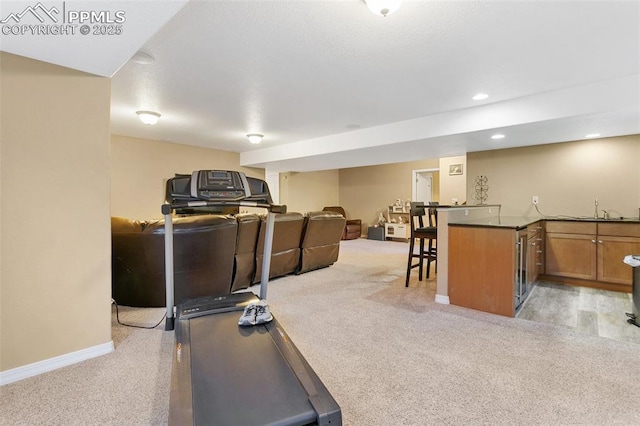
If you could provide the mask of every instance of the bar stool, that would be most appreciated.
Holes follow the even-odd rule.
[[[437,239],[437,214],[436,207],[437,203],[433,203],[430,208],[425,209],[424,202],[412,202],[410,212],[410,227],[411,234],[405,287],[409,286],[410,273],[413,268],[419,268],[419,281],[422,281],[424,260],[426,259],[427,265],[426,278],[429,278],[430,270],[430,266],[432,261],[436,263],[436,273],[437,271],[437,249],[434,243]],[[419,251],[415,253],[415,239],[419,239]],[[424,226],[424,217],[426,214],[428,218],[428,226]],[[418,263],[412,263],[417,257]],[[427,247],[425,250],[425,239],[427,242]]]

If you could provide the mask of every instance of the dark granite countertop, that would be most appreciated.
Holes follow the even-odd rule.
[[[640,223],[640,218],[636,217],[611,217],[608,219],[588,217],[581,217],[559,216],[555,216],[553,217],[546,217],[541,219],[549,221],[569,221],[592,222],[606,223],[611,222],[636,223]]]
[[[549,221],[572,221],[587,222],[610,223],[640,223],[640,219],[636,217],[632,218],[613,218],[607,219],[597,218],[563,216],[545,217],[501,216],[497,216],[479,219],[463,220],[449,222],[450,226],[490,227],[521,229],[529,225],[542,220]]]
[[[542,220],[542,218],[515,216],[495,216],[478,219],[449,221],[449,226],[458,226],[481,227],[510,228],[520,229],[538,221]]]

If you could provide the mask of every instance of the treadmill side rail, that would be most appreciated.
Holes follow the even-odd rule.
[[[193,425],[192,389],[191,352],[189,334],[189,321],[178,321],[175,333],[175,344],[173,352],[173,357],[171,378],[170,403],[168,425]]]
[[[337,425],[342,425],[341,409],[328,390],[283,329],[279,323],[274,321],[266,325],[274,342],[298,379],[309,397],[309,401],[317,415],[317,424],[320,426]]]

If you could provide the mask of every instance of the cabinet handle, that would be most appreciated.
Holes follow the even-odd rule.
[[[533,247],[535,247],[536,243],[534,242],[532,242],[531,245]]]
[[[537,250],[537,254],[538,253],[540,254],[544,252],[541,250]]]
[[[598,240],[598,243],[601,244],[604,242],[602,240]]]
[[[537,266],[542,266],[542,263],[536,263]]]

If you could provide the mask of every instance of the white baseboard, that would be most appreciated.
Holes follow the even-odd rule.
[[[54,370],[113,352],[114,348],[113,340],[110,342],[59,356],[20,367],[0,372],[0,386],[1,386]]]
[[[435,302],[437,303],[444,304],[450,304],[449,297],[447,296],[436,294],[435,298]]]

